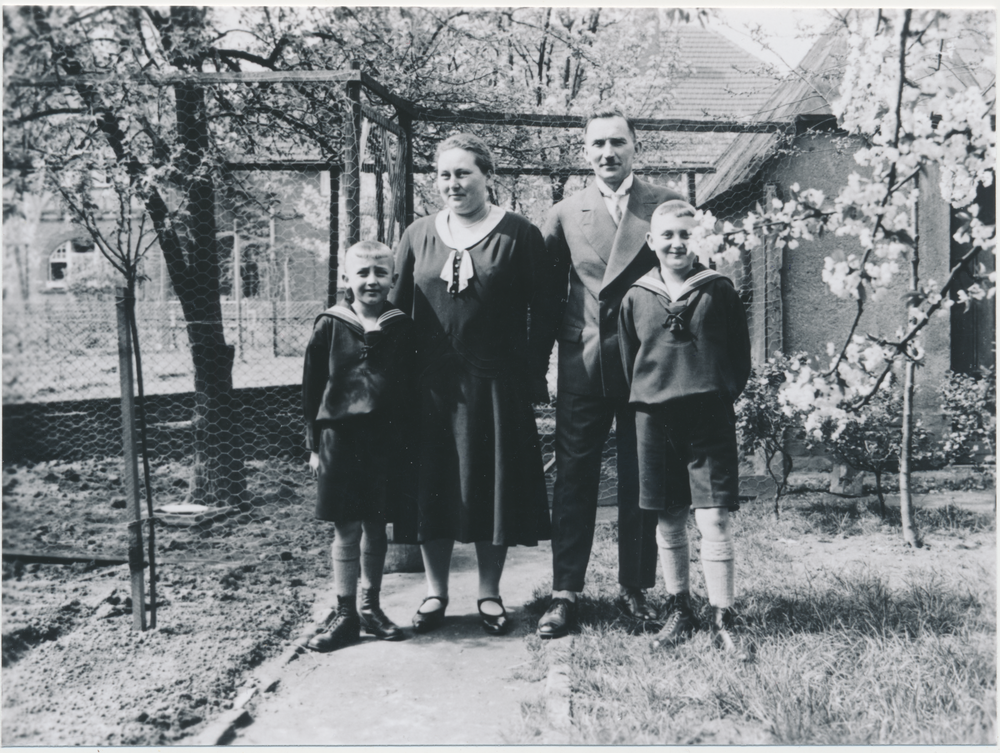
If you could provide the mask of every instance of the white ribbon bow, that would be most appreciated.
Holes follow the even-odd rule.
[[[474,277],[474,269],[470,254],[466,251],[452,249],[440,273],[440,278],[447,283],[449,291],[453,294],[461,293],[468,287],[469,281]],[[455,271],[456,255],[459,255],[457,275]]]

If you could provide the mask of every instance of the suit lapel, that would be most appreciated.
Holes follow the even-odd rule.
[[[600,192],[595,183],[591,183],[585,190],[581,210],[581,228],[588,242],[604,264],[608,264],[611,255],[617,229]]]
[[[602,287],[606,287],[621,275],[638,254],[645,242],[645,236],[649,228],[649,220],[658,202],[646,189],[646,185],[635,177],[629,196],[627,208],[614,238]]]

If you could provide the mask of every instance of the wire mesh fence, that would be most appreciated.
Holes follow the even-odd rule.
[[[344,250],[358,239],[376,239],[393,246],[411,219],[437,210],[432,154],[437,140],[458,129],[476,132],[492,145],[498,165],[492,200],[541,226],[552,204],[586,187],[593,177],[578,155],[583,120],[539,116],[535,124],[489,113],[462,124],[442,120],[410,121],[383,97],[351,79],[345,87],[325,88],[324,112],[329,116],[329,142],[339,149],[322,160],[293,141],[269,144],[269,160],[232,159],[225,167],[213,206],[197,208],[184,217],[195,252],[199,237],[215,250],[182,275],[177,257],[157,244],[144,256],[135,310],[144,392],[140,414],[146,423],[159,549],[168,558],[241,560],[313,551],[329,541],[329,531],[311,519],[312,483],[305,470],[300,388],[303,356],[314,318],[335,300]],[[82,541],[41,522],[5,534],[5,547],[69,548],[82,553],[124,552],[121,415],[114,299],[72,292],[3,306],[4,466],[34,468],[44,481],[42,499],[86,499],[92,520]],[[725,220],[769,199],[766,164],[752,181],[719,182],[712,166],[727,159],[739,140],[731,123],[639,124],[644,147],[635,169],[642,178],[672,188]],[[764,249],[719,270],[733,279],[747,308],[756,360],[781,347],[780,257]],[[554,475],[554,402],[538,408],[536,416],[550,491]],[[600,503],[613,503],[616,492],[614,431],[602,457]],[[760,469],[748,458],[746,495],[756,495]],[[550,396],[556,401],[553,352],[549,377]],[[253,86],[228,86],[249,99]]]

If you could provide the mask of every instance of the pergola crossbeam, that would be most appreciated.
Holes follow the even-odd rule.
[[[7,85],[17,87],[60,87],[81,84],[95,85],[119,82],[127,82],[157,86],[168,86],[180,84],[359,84],[400,111],[404,111],[417,121],[440,123],[567,128],[582,128],[586,120],[583,116],[536,113],[501,113],[473,110],[457,111],[423,108],[393,93],[366,73],[353,70],[218,72],[188,72],[124,74],[89,74],[36,78],[13,76],[8,78]],[[760,133],[782,132],[795,127],[792,121],[695,120],[671,118],[638,118],[634,121],[638,130],[669,132]]]

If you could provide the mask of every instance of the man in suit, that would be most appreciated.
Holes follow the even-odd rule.
[[[585,124],[583,153],[597,178],[590,186],[553,206],[543,230],[547,257],[538,269],[552,307],[531,314],[550,352],[553,339],[558,339],[558,391],[556,410],[555,451],[557,472],[552,507],[553,594],[551,604],[537,626],[540,638],[557,638],[566,634],[577,625],[576,595],[582,591],[594,535],[602,450],[614,419],[616,423],[620,607],[628,616],[645,621],[655,617],[645,602],[644,589],[654,586],[657,552],[654,538],[656,516],[638,508],[639,491],[634,412],[630,407],[618,339],[618,315],[622,299],[630,285],[657,263],[655,256],[645,243],[651,214],[660,203],[683,196],[633,177],[632,165],[638,146],[633,122],[619,110],[594,113]]]

